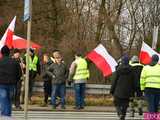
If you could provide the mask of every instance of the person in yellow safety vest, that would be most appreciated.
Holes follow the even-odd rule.
[[[131,117],[134,117],[135,109],[135,104],[137,104],[138,110],[139,115],[143,115],[142,104],[143,106],[143,101],[142,97],[143,99],[143,94],[141,90],[140,89],[140,78],[141,72],[143,68],[143,65],[139,63],[139,61],[138,56],[135,56],[135,55],[131,58],[130,63],[131,67],[132,66],[133,71],[135,75],[135,83],[136,87],[135,92],[135,96],[131,98],[129,106],[130,106],[130,113]]]
[[[37,72],[40,76],[40,61],[38,57],[35,53],[34,49],[32,48],[30,48],[29,51],[29,99],[30,103],[32,100],[31,99],[32,95],[33,87],[35,80],[35,76],[36,78]]]
[[[145,94],[146,99],[148,103],[148,108],[149,112],[156,113],[154,112],[158,112],[158,108],[160,100],[160,65],[158,64],[159,58],[159,56],[155,54],[155,55],[152,56],[152,60],[150,65],[144,66],[143,70],[142,70],[140,82],[141,88],[141,90],[143,90]]]
[[[70,71],[68,81],[69,86],[73,80],[74,84],[75,94],[75,109],[84,109],[85,101],[84,102],[85,96],[85,92],[87,80],[89,77],[89,71],[87,62],[83,57],[82,59],[82,55],[80,53],[76,53],[75,55],[75,59],[72,63],[70,67]]]

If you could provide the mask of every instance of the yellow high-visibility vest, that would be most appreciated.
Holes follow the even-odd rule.
[[[158,64],[154,65],[156,66],[148,66],[150,65],[144,66],[143,70],[142,68],[140,83],[141,87],[141,90],[144,90],[146,88],[160,88],[160,65]]]
[[[37,68],[38,58],[35,54],[33,60],[32,60],[31,56],[29,56],[29,70],[37,71]]]
[[[83,58],[79,57],[81,58],[79,58],[76,60],[75,61],[76,65],[77,65],[76,69],[75,74],[73,77],[74,80],[86,79],[89,78],[89,71],[87,67],[87,61]]]

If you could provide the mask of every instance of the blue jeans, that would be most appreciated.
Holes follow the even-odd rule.
[[[84,98],[85,100],[85,94],[86,84],[84,83],[76,83],[74,84],[75,94],[75,103],[76,107],[84,107],[85,103]]]
[[[160,100],[160,94],[157,94],[153,93],[154,94],[149,93],[145,93],[145,96],[148,103],[148,108],[149,112],[158,112],[158,108]]]
[[[53,106],[56,106],[56,98],[58,95],[61,99],[61,106],[64,107],[65,105],[65,99],[66,89],[65,84],[56,84],[52,85],[52,90],[51,97],[51,101]]]
[[[0,85],[0,111],[1,113],[0,114],[3,116],[11,116],[12,108],[12,99],[14,92],[14,85]]]

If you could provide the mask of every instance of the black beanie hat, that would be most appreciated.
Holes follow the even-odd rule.
[[[158,62],[159,60],[159,56],[155,54],[152,56],[152,62]]]
[[[123,57],[122,55],[122,64],[128,65],[129,63],[129,59],[128,55],[124,55]]]
[[[4,45],[1,50],[2,55],[9,56],[10,52],[10,48],[9,50],[8,46]]]

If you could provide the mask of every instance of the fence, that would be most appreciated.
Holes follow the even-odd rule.
[[[86,87],[86,93],[91,94],[101,94],[105,95],[109,94],[109,92],[111,85],[107,85],[95,84],[87,84]],[[43,82],[35,82],[33,90],[35,92],[43,92]],[[67,84],[66,89],[67,87],[67,92],[73,92],[73,84],[72,86],[68,86]]]

